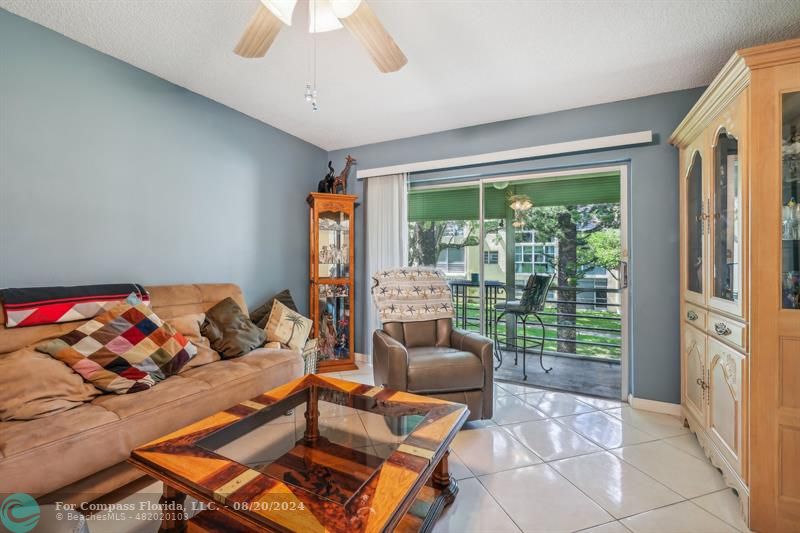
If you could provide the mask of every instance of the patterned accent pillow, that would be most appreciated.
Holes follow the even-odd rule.
[[[312,328],[313,322],[309,319],[292,310],[280,302],[276,300],[273,306],[265,329],[268,342],[279,342],[298,352],[302,352]]]
[[[164,322],[145,304],[132,293],[125,301],[63,336],[40,344],[37,349],[65,363],[86,380],[101,390],[121,394],[136,392],[150,388],[157,382],[177,373],[197,352],[196,347],[170,325]]]
[[[372,295],[382,323],[427,321],[455,317],[450,286],[443,271],[427,267],[407,267],[383,270],[373,275]]]

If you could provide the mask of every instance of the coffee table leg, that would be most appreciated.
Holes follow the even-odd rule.
[[[306,427],[304,435],[305,442],[312,445],[319,439],[318,418],[319,414],[318,409],[318,391],[316,386],[311,386],[309,390],[305,415],[306,423]]]
[[[162,521],[159,529],[159,533],[181,533],[185,531],[187,526],[185,503],[186,498],[185,494],[165,484],[164,483],[163,492],[159,502],[162,507]]]
[[[441,491],[444,498],[444,505],[447,506],[453,502],[458,491],[458,486],[456,481],[449,472],[448,462],[449,450],[447,450],[440,461],[436,466],[432,475],[432,483],[433,487]]]

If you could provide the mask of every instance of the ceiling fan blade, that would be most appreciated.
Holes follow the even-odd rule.
[[[282,27],[283,23],[263,5],[259,5],[257,10],[250,20],[246,28],[234,50],[237,55],[247,58],[256,58],[264,56]]]
[[[342,23],[361,43],[366,49],[379,70],[384,73],[394,72],[400,69],[407,63],[407,59],[393,39],[386,30],[371,8],[362,0],[356,9],[348,16],[340,19]]]

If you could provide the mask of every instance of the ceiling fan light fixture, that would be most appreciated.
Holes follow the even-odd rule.
[[[288,26],[291,26],[293,12],[297,2],[297,0],[261,0],[261,3],[274,15],[283,23]]]
[[[309,0],[309,33],[319,33],[337,30],[343,27],[333,10],[330,0]]]
[[[352,15],[358,8],[362,2],[362,0],[330,0],[333,12],[336,17],[340,19],[345,19]]]

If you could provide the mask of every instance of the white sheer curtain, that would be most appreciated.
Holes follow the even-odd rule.
[[[365,231],[366,235],[366,265],[364,293],[367,297],[365,320],[364,341],[365,352],[372,358],[372,333],[381,326],[377,311],[371,299],[372,274],[386,268],[406,266],[408,261],[407,185],[407,173],[370,178],[365,181],[366,199],[365,203],[366,215]]]

